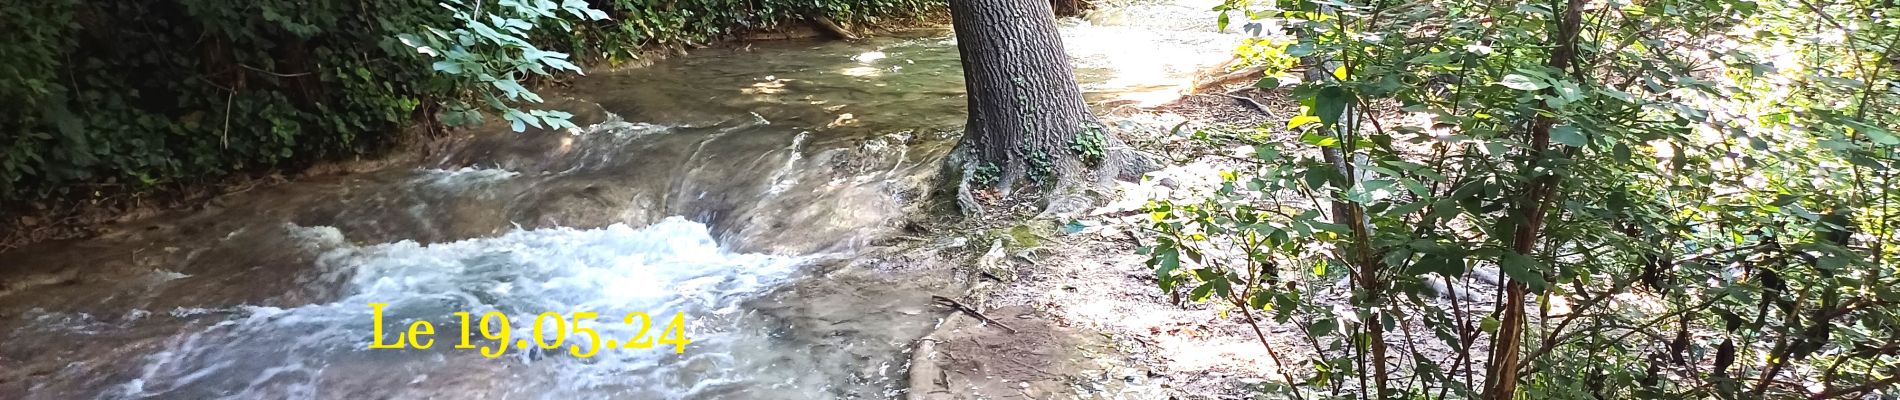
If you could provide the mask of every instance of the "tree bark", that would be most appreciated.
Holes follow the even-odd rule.
[[[968,92],[968,119],[963,143],[972,169],[993,171],[996,185],[1006,191],[1026,175],[1034,180],[1069,176],[1083,165],[1070,146],[1082,131],[1100,128],[1085,103],[1058,33],[1050,2],[1007,0],[950,0],[950,6]]]

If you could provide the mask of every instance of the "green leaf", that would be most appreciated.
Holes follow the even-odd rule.
[[[1463,256],[1455,254],[1443,255],[1432,253],[1424,253],[1420,259],[1408,270],[1412,273],[1419,275],[1430,273],[1435,273],[1447,277],[1458,277],[1463,275],[1465,271],[1465,260]]]
[[[1584,99],[1583,90],[1575,84],[1567,81],[1558,80],[1553,87],[1556,96],[1546,98],[1546,104],[1558,108]]]
[[[1339,141],[1337,138],[1330,135],[1321,134],[1316,132],[1309,131],[1302,133],[1300,139],[1303,143],[1317,147],[1336,147]]]
[[[1547,82],[1519,74],[1513,73],[1505,76],[1498,84],[1512,89],[1528,91],[1541,90],[1550,86]]]
[[[490,83],[495,87],[505,93],[509,98],[529,101],[538,103],[542,101],[541,97],[526,88],[513,78],[504,78]]]
[[[550,110],[533,110],[528,114],[538,118],[547,125],[549,129],[554,129],[575,128],[576,126],[571,123],[572,114],[566,112]]]
[[[1337,321],[1329,318],[1315,320],[1308,328],[1308,333],[1314,337],[1322,337],[1332,334],[1337,328]]]
[[[1346,235],[1351,233],[1350,229],[1348,225],[1317,221],[1318,220],[1309,222],[1310,226],[1317,230],[1342,235]]]
[[[1587,147],[1588,140],[1585,136],[1576,126],[1568,124],[1561,124],[1551,127],[1550,132],[1552,141],[1573,147]]]
[[[1271,90],[1276,89],[1282,84],[1276,77],[1268,76],[1262,78],[1255,83],[1254,87],[1263,90]]]
[[[1879,129],[1864,130],[1862,132],[1868,135],[1869,139],[1876,143],[1884,145],[1893,145],[1900,144],[1900,138],[1888,131]]]
[[[1896,137],[1892,132],[1880,127],[1869,124],[1853,119],[1847,119],[1843,118],[1840,122],[1854,129],[1854,131],[1864,134],[1875,143],[1883,145],[1893,145],[1900,144],[1900,137]]]
[[[1831,271],[1836,271],[1850,264],[1851,259],[1839,256],[1835,254],[1829,253],[1817,258],[1814,265],[1819,269]]]
[[[1211,293],[1215,286],[1215,282],[1206,282],[1196,287],[1190,291],[1190,300],[1195,301],[1202,301],[1210,297]]]
[[[1310,43],[1297,43],[1287,47],[1285,54],[1290,57],[1304,57],[1313,53],[1316,51],[1314,45]]]
[[[1165,244],[1157,248],[1149,263],[1155,267],[1155,272],[1160,285],[1163,290],[1173,290],[1175,281],[1173,272],[1179,268],[1179,259],[1180,255],[1178,246]]]
[[[1547,285],[1536,260],[1529,256],[1512,251],[1504,254],[1500,257],[1499,264],[1500,270],[1513,281],[1524,282],[1532,292],[1542,293]]]
[[[511,126],[515,132],[521,132],[525,130],[524,124],[539,129],[544,128],[541,119],[531,114],[514,109],[508,109],[503,111],[503,117],[511,122]]]
[[[432,64],[432,70],[453,74],[461,74],[463,70],[460,63],[448,60],[441,60]]]
[[[534,110],[529,112],[532,115],[548,118],[568,119],[574,116],[570,113],[556,110]]]
[[[1354,96],[1342,87],[1336,86],[1328,86],[1319,90],[1314,99],[1313,112],[1325,126],[1332,127],[1337,125],[1348,105],[1356,100]]]
[[[1276,161],[1280,159],[1280,153],[1276,146],[1265,144],[1255,145],[1255,157],[1260,160],[1267,161]]]
[[[1302,172],[1302,177],[1307,185],[1311,188],[1317,189],[1336,182],[1342,182],[1345,180],[1343,175],[1329,165],[1319,164],[1313,164]]]

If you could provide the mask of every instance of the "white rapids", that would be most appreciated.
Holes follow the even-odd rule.
[[[498,237],[425,245],[409,241],[359,247],[347,244],[333,228],[289,228],[290,232],[321,250],[318,280],[345,280],[346,295],[336,302],[291,308],[245,307],[231,310],[228,319],[201,332],[184,336],[144,360],[141,376],[123,385],[119,397],[247,398],[334,397],[318,390],[353,376],[348,366],[359,362],[414,359],[420,362],[488,363],[508,369],[547,364],[556,377],[521,397],[550,398],[581,393],[664,393],[666,397],[691,397],[699,391],[745,380],[731,364],[734,323],[745,319],[741,303],[784,282],[795,273],[803,258],[729,252],[718,247],[704,225],[675,217],[641,229],[618,224],[598,229],[559,228],[515,231]],[[452,349],[460,340],[459,311],[470,312],[473,323],[492,310],[508,315],[511,340],[532,339],[538,313],[557,312],[570,320],[566,344],[552,350],[510,349],[498,359],[484,359],[478,349]],[[669,344],[647,349],[603,349],[587,359],[570,356],[568,345],[580,343],[585,351],[585,335],[572,332],[572,314],[581,311],[598,312],[602,317],[582,324],[623,344],[640,333],[640,326],[623,323],[623,316],[636,310],[654,316],[646,337],[658,336],[674,314],[685,313],[690,344],[679,354]],[[393,343],[412,320],[428,320],[436,327],[432,349],[368,349],[374,339],[371,303],[386,303],[383,343]],[[494,348],[477,327],[470,330],[473,345]],[[701,369],[687,381],[676,368]],[[551,342],[555,323],[548,321],[546,338]],[[426,384],[425,375],[410,384]],[[477,367],[472,373],[497,369]],[[507,380],[513,373],[492,377]]]

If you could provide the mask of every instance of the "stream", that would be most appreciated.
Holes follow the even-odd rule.
[[[350,174],[319,175],[224,196],[205,208],[126,223],[97,238],[39,244],[0,255],[0,399],[515,398],[820,399],[902,397],[910,343],[932,331],[943,311],[930,307],[930,293],[957,293],[963,283],[948,270],[919,270],[871,253],[904,230],[959,135],[965,102],[955,43],[943,29],[922,29],[857,41],[777,41],[708,48],[641,68],[595,73],[558,92],[558,107],[577,112],[580,131],[516,133],[481,129],[422,159]],[[1205,4],[1100,11],[1097,21],[1064,21],[1064,36],[1092,103],[1138,101],[1172,90],[1196,69],[1221,60],[1237,36],[1152,23],[1190,17],[1199,29]],[[583,325],[612,340],[657,336],[680,313],[690,345],[601,350],[590,357],[573,357],[568,346],[582,341],[571,320],[563,327],[568,345],[484,356],[481,349],[453,348],[467,328],[484,348],[482,315],[505,314],[514,339],[531,339],[540,312],[601,314]],[[433,323],[431,349],[369,349],[399,339],[414,320]],[[650,313],[650,330],[622,320],[629,312]],[[456,312],[475,317],[465,327]]]

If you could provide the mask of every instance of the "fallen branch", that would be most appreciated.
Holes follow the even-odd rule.
[[[1240,61],[1240,58],[1236,55],[1234,55],[1225,60],[1208,67],[1201,69],[1194,74],[1195,78],[1213,75],[1225,71],[1236,62]]]
[[[974,309],[952,299],[943,296],[933,295],[933,301],[940,305],[946,306],[965,313],[974,317],[988,324],[993,324],[1002,328],[1013,334],[1018,332],[1014,328],[990,318]]]
[[[942,372],[935,363],[936,353],[934,346],[939,340],[933,337],[925,337],[917,342],[912,351],[908,374],[907,374],[909,390],[906,396],[906,400],[928,400],[938,387],[938,378],[942,377]]]
[[[1248,97],[1217,93],[1215,94],[1196,94],[1199,96],[1214,96],[1230,98],[1243,105],[1271,118],[1278,118],[1275,114],[1270,111],[1262,104]]]
[[[823,16],[817,16],[812,19],[815,25],[824,30],[844,40],[858,40],[859,37],[834,22],[827,17]]]
[[[1230,83],[1250,79],[1256,79],[1262,75],[1266,67],[1264,66],[1255,66],[1238,70],[1222,75],[1202,80],[1194,84],[1190,93],[1198,92],[1204,88],[1217,87]]]

